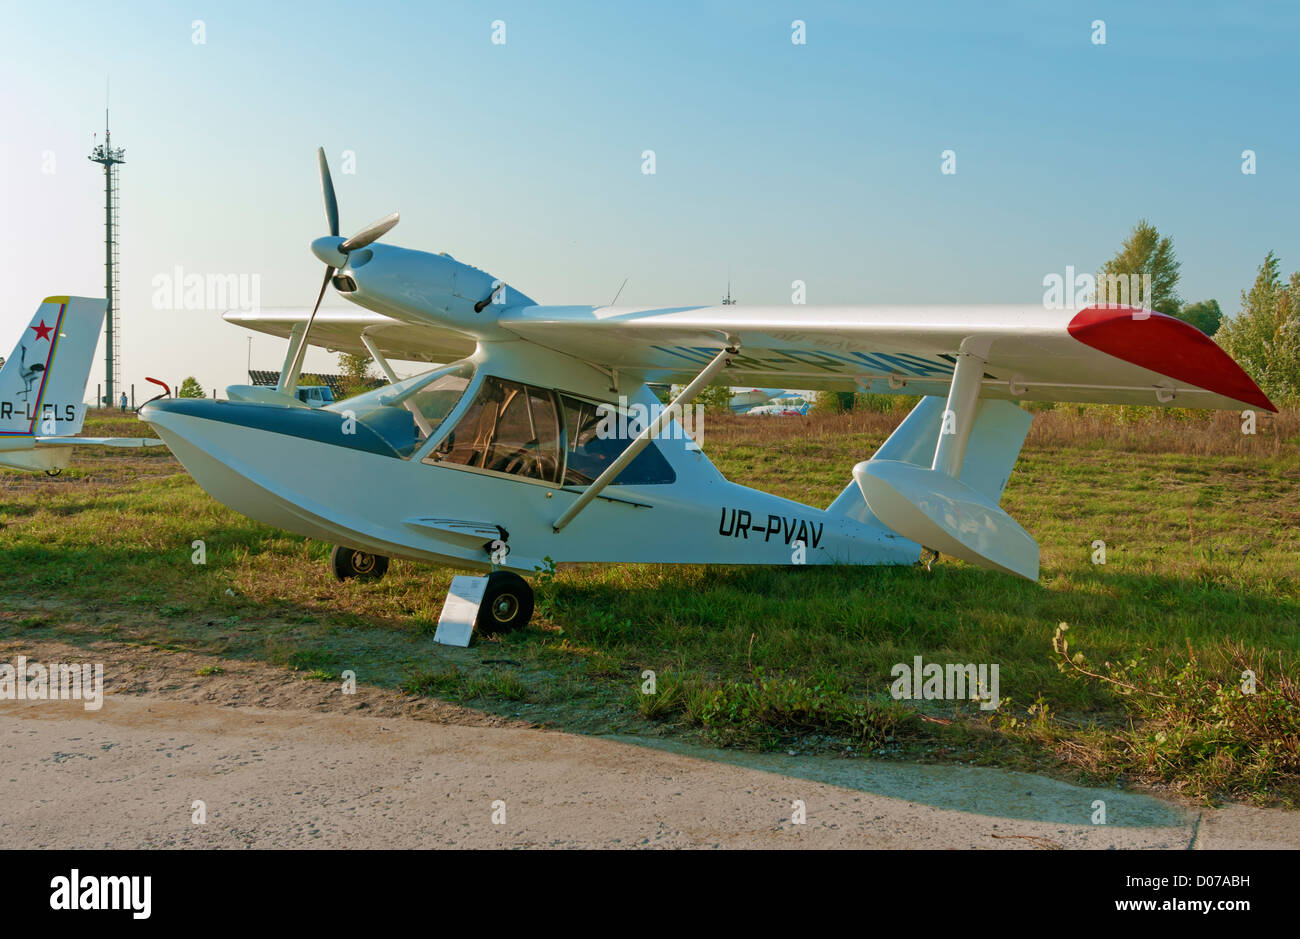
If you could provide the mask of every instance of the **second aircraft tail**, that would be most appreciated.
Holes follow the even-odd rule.
[[[0,436],[64,436],[78,434],[85,417],[84,393],[107,306],[106,300],[54,295],[43,301],[0,371]]]

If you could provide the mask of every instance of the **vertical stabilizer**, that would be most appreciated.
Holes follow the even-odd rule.
[[[106,300],[55,295],[44,300],[20,337],[17,345],[0,370],[0,436],[73,436],[80,431],[85,415],[84,393],[98,339],[105,318]]]

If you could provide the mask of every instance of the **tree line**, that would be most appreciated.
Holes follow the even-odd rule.
[[[1098,276],[1099,285],[1107,275],[1149,275],[1151,284],[1151,309],[1182,319],[1209,335],[1246,370],[1276,403],[1300,401],[1300,271],[1293,272],[1287,280],[1283,280],[1281,262],[1273,250],[1268,250],[1251,287],[1242,291],[1240,311],[1233,317],[1225,316],[1215,298],[1185,304],[1177,291],[1181,264],[1176,259],[1171,237],[1163,237],[1148,220],[1140,220],[1113,258],[1104,264]]]

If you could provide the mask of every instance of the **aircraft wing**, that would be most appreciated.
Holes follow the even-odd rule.
[[[378,313],[359,310],[322,310],[318,312],[308,338],[309,344],[335,352],[368,354],[359,337],[364,332],[386,357],[406,361],[442,363],[454,361],[472,354],[477,344],[473,338],[453,329],[424,324],[412,325]],[[310,310],[286,310],[252,312],[230,311],[223,315],[224,320],[246,328],[288,340],[295,325],[306,322]]]
[[[957,355],[964,347],[986,359],[981,395],[989,398],[1221,408],[1256,407],[1277,410],[1253,381],[1211,338],[1179,319],[1134,307],[1089,307],[1079,311],[1051,310],[1029,304],[1021,306],[836,306],[627,308],[578,306],[524,306],[502,311],[495,323],[520,338],[642,381],[668,383],[690,382],[720,349],[737,342],[741,350],[722,380],[728,385],[946,395]],[[333,351],[366,352],[359,338],[364,331],[387,358],[446,363],[473,353],[477,340],[451,326],[401,321],[372,311],[320,311],[308,341]],[[309,315],[306,309],[227,314],[226,321],[284,338]]]
[[[1243,406],[1277,410],[1254,382],[1208,335],[1175,317],[1130,307],[1089,307],[1079,311],[1051,310],[1029,304],[1023,306],[897,307],[726,306],[652,309],[534,306],[505,310],[496,322],[519,337],[612,370],[655,382],[689,382],[722,348],[737,342],[741,350],[722,380],[727,384],[934,394],[947,394],[957,354],[965,348],[985,359],[982,397],[1236,409]]]

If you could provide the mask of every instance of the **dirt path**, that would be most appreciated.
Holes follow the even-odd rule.
[[[749,753],[700,748],[662,737],[594,736],[537,728],[524,705],[511,717],[362,684],[345,696],[337,682],[308,681],[263,663],[225,659],[213,674],[213,657],[97,640],[92,659],[106,664],[103,708],[88,711],[81,701],[0,701],[0,843],[14,847],[586,847],[1075,848],[1300,847],[1300,814],[1235,807],[1205,812],[1184,809],[1145,794],[1081,787],[1034,775],[950,764],[926,765],[826,756]],[[86,662],[88,649],[56,641],[13,639],[0,643],[0,661]],[[1106,825],[1091,824],[1098,800],[1105,802]],[[192,821],[196,799],[206,805],[206,823]],[[795,800],[802,802],[807,822],[796,823]]]
[[[470,726],[417,719],[246,707],[111,694],[99,711],[86,711],[79,702],[0,702],[0,833],[6,846],[55,847],[637,847],[1093,847],[1203,847],[1300,845],[1300,816],[1236,808],[1199,817],[1147,796],[1077,787],[1024,774],[963,767],[884,764],[867,761],[743,754],[723,763],[715,752],[619,738],[598,738],[512,726]],[[1094,799],[1106,800],[1109,825],[1088,824]],[[792,823],[794,799],[806,804],[807,824]],[[194,800],[206,802],[206,824],[192,822]],[[495,801],[504,802],[504,824],[493,824]]]

